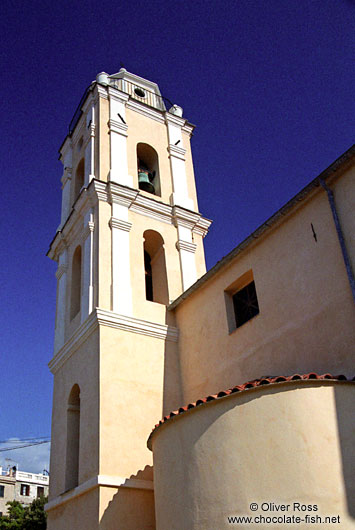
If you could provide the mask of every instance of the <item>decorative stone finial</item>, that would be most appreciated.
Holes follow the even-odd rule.
[[[169,113],[170,113],[177,116],[182,117],[183,113],[183,108],[175,104],[169,109]]]
[[[96,77],[96,81],[101,84],[106,85],[108,84],[108,74],[105,72],[100,72]]]

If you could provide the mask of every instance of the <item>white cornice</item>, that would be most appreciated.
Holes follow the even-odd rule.
[[[153,109],[144,105],[137,101],[131,98],[127,103],[126,107],[129,109],[133,110],[143,115],[161,123],[164,123],[164,118],[160,112]]]
[[[59,280],[62,276],[63,274],[67,272],[67,265],[61,264],[63,265],[59,265],[55,274],[57,279]]]
[[[189,136],[191,136],[195,127],[194,125],[187,122],[186,122],[184,126],[182,127],[182,131],[183,131],[189,134]]]
[[[168,124],[169,122],[180,127],[182,127],[185,125],[186,121],[185,119],[169,112],[165,112],[164,117],[165,115],[165,120]]]
[[[93,180],[88,187],[83,189],[77,201],[74,206],[74,212],[72,212],[61,231],[62,232],[58,232],[52,243],[48,254],[51,259],[56,259],[58,251],[60,253],[59,247],[61,240],[65,239],[65,244],[69,245],[77,231],[83,227],[80,223],[88,208],[95,205],[96,200],[119,204],[127,207],[132,211],[153,219],[155,219],[165,223],[188,228],[193,232],[204,237],[207,234],[211,221],[205,218],[199,213],[194,212],[178,206],[172,206],[161,202],[149,197],[135,189],[110,181],[108,183],[97,180]]]
[[[169,144],[168,150],[169,150],[170,155],[180,159],[183,160],[185,160],[186,149],[179,147],[173,144]]]
[[[140,479],[119,477],[119,476],[100,475],[90,479],[71,490],[60,495],[53,499],[45,505],[46,512],[58,507],[92,490],[101,486],[105,487],[120,488],[120,487],[147,490],[154,490],[154,485],[153,481]]]
[[[193,253],[195,253],[197,246],[196,244],[182,240],[178,240],[176,243],[176,247],[179,251],[182,250]]]
[[[185,209],[178,206],[173,206],[173,215],[174,223],[178,226],[183,226],[192,230],[193,232],[203,236],[204,238],[207,233],[210,225],[211,225],[212,221],[202,217],[202,215]]]
[[[96,311],[99,324],[102,325],[135,333],[149,336],[160,339],[174,342],[178,342],[178,329],[174,327],[163,324],[160,324],[124,315],[120,315],[111,311],[101,309],[97,308]]]
[[[54,375],[63,364],[73,355],[78,348],[97,327],[98,323],[95,311],[93,311],[80,327],[79,326],[70,338],[57,353],[56,352],[52,359],[48,365],[50,370]]]
[[[64,188],[66,183],[72,179],[72,167],[65,166],[63,175],[61,179],[62,186],[62,190]]]
[[[108,202],[113,203],[119,204],[125,206],[129,208],[138,196],[139,191],[119,184],[109,180],[108,186],[107,184],[108,190]]]
[[[114,99],[123,103],[126,103],[129,99],[129,95],[121,91],[115,87],[109,86],[108,89],[109,98],[112,99]]]
[[[102,85],[96,84],[95,89],[95,102],[100,98],[108,100],[108,97],[107,88],[103,87]]]
[[[111,119],[110,119],[108,123],[109,123],[109,128],[110,132],[115,132],[124,136],[128,136],[127,129],[128,131],[128,127],[127,124]]]
[[[98,181],[99,180],[94,180],[90,185],[89,190],[89,194],[92,198],[96,195],[97,199],[103,201],[107,202],[108,200],[107,186],[106,182]]]
[[[110,223],[111,228],[119,229],[125,231],[129,232],[131,230],[132,224],[133,223],[128,222],[112,217],[111,216]]]
[[[54,356],[48,365],[54,375],[58,370],[75,352],[78,348],[99,325],[105,326],[155,338],[174,342],[178,342],[178,329],[174,327],[163,324],[156,323],[124,315],[117,314],[112,311],[96,308],[81,325],[76,330],[70,338]]]

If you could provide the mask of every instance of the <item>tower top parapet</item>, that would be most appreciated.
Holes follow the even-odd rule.
[[[177,105],[172,103],[168,98],[162,96],[158,84],[148,80],[129,72],[125,68],[121,68],[117,73],[110,75],[105,72],[99,73],[96,77],[96,82],[102,85],[114,87],[127,94],[134,99],[158,110],[164,111],[168,110],[172,114],[182,117],[182,108]]]

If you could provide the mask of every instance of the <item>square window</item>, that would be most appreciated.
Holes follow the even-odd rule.
[[[224,293],[225,299],[227,317],[227,321],[229,333],[233,332],[254,317],[259,314],[259,307],[252,269],[243,274],[226,289]]]
[[[254,281],[253,281],[238,291],[232,296],[233,302],[234,312],[236,323],[236,327],[238,328],[258,314],[259,314],[259,309],[255,285]]]

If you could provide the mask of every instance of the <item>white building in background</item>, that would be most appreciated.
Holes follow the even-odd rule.
[[[5,515],[7,512],[7,503],[14,500],[18,501],[25,506],[31,504],[34,499],[48,495],[49,481],[49,476],[44,474],[36,474],[22,471],[18,471],[13,468],[5,470],[4,471],[0,465],[0,515]]]

